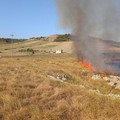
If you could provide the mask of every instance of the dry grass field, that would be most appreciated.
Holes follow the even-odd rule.
[[[70,55],[60,54],[62,55],[48,54],[38,56],[20,57],[4,57],[0,58],[0,116],[0,120],[120,120],[120,90],[115,89],[115,88],[110,86],[102,79],[98,80],[94,80],[91,78],[94,73],[91,71],[86,70],[82,68],[74,57]],[[59,80],[57,76],[66,76],[67,80]],[[108,96],[108,94],[112,94],[112,96]]]
[[[63,51],[68,53],[72,53],[72,41],[56,42],[55,41],[56,36],[54,35],[52,36],[50,36],[45,38],[35,39],[36,38],[32,39],[29,39],[22,42],[12,43],[3,43],[3,45],[0,41],[0,56],[7,56],[16,55],[14,56],[18,55],[16,56],[20,55],[19,56],[23,55],[27,55],[30,53],[26,52],[20,52],[20,50],[24,50],[31,49],[39,51],[39,52],[36,52],[37,56],[40,52],[40,51],[47,51],[54,50],[52,51],[60,50],[62,49]]]

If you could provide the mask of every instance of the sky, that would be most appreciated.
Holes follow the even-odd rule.
[[[48,36],[54,34],[61,34],[66,33],[58,27],[58,20],[55,3],[54,4],[54,0],[0,0],[0,38],[2,37],[6,38],[10,38],[13,33],[15,39],[16,38],[27,38],[43,36]]]

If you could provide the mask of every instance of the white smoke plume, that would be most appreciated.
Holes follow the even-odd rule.
[[[116,5],[120,3],[119,2],[118,0],[56,0],[56,4],[58,13],[59,21],[59,26],[63,29],[70,31],[73,36],[74,44],[75,48],[75,52],[79,60],[83,60],[95,66],[96,70],[100,69],[104,71],[112,73],[111,72],[113,71],[118,74],[119,74],[119,67],[116,65],[120,64],[118,61],[113,66],[114,62],[112,62],[118,60],[118,58],[116,54],[116,48],[117,50],[117,54],[120,53],[119,47],[118,43],[119,41],[120,43],[120,14],[119,5]],[[114,46],[118,46],[118,47],[116,47]],[[109,70],[107,69],[110,68]]]

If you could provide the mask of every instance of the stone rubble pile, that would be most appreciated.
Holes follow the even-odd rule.
[[[94,74],[92,77],[93,80],[97,80],[102,79],[106,81],[108,85],[109,84],[111,86],[117,88],[115,89],[120,89],[120,77],[118,76],[109,75],[111,76],[102,77],[100,74]]]
[[[109,79],[107,81],[110,86],[114,86],[116,89],[120,89],[120,77],[118,76],[111,76],[113,75],[109,76]],[[103,79],[105,80],[104,77]]]
[[[94,74],[92,77],[93,80],[101,79],[101,76],[98,74]]]
[[[55,80],[65,81],[69,80],[70,77],[68,75],[64,74],[56,73],[58,74],[53,73],[55,74],[50,74],[50,72],[47,76],[52,79]]]

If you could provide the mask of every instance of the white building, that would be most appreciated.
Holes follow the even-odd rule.
[[[55,50],[57,51],[54,53],[59,54],[63,53],[63,50]]]

